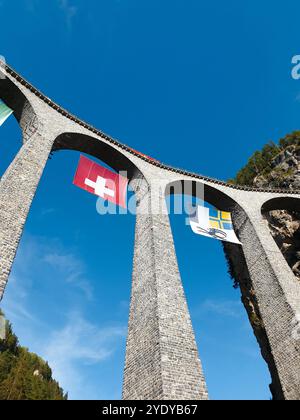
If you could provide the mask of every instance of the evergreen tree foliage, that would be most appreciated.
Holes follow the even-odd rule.
[[[60,387],[58,383],[52,378],[52,372],[48,364],[35,354],[31,353],[25,348],[20,346],[17,338],[13,331],[10,323],[6,320],[6,334],[3,340],[0,339],[0,400],[67,400],[67,396]],[[3,316],[3,314],[0,309],[0,316]]]
[[[263,175],[267,176],[271,172],[272,168],[271,163],[274,158],[280,153],[284,150],[291,146],[296,146],[298,149],[300,146],[300,131],[296,131],[292,133],[287,135],[283,138],[276,144],[272,141],[266,144],[261,151],[256,151],[250,158],[245,166],[240,170],[235,178],[228,181],[231,183],[244,186],[252,186],[254,180],[257,175]]]

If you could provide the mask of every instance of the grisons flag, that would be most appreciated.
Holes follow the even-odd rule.
[[[126,198],[128,179],[105,168],[84,156],[81,155],[76,173],[73,182],[77,186],[83,189],[104,199],[126,208]]]
[[[208,208],[198,205],[196,211],[191,215],[190,220],[190,225],[194,233],[212,238],[223,241],[239,244],[241,244],[234,231],[231,217],[231,213],[214,209]]]
[[[0,127],[6,121],[13,112],[12,108],[11,110],[0,98]]]

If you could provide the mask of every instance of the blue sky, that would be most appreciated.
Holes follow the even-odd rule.
[[[50,0],[0,0],[1,33],[1,53],[14,68],[50,97],[71,112],[136,149],[169,164],[226,180],[234,175],[254,151],[271,139],[275,140],[298,128],[300,82],[291,78],[291,58],[300,52],[298,15],[300,11],[299,2],[291,0],[285,2],[236,0],[207,2],[196,0]],[[72,398],[95,399],[120,398],[130,290],[134,229],[134,216],[99,216],[96,211],[96,198],[71,185],[79,154],[62,150],[49,161],[36,195],[2,306],[13,324],[22,344],[49,360],[55,376]],[[219,242],[193,235],[180,215],[171,218],[179,264],[211,398],[218,399],[269,399],[269,376],[240,301],[240,293],[232,288]],[[0,169],[1,175],[21,145],[21,131],[12,117],[0,130]]]

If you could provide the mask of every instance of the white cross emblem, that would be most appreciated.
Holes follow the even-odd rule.
[[[97,178],[96,182],[93,181],[87,178],[85,180],[85,185],[86,185],[94,189],[95,194],[103,198],[104,198],[105,195],[112,197],[116,196],[115,195],[115,191],[106,187],[106,179],[100,176],[97,176]]]

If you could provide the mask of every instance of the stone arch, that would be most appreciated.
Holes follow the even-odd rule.
[[[52,150],[54,152],[61,150],[72,150],[85,153],[101,160],[118,172],[123,171],[127,171],[129,180],[136,176],[140,171],[133,162],[118,149],[96,137],[78,132],[66,132],[61,134],[55,139]]]
[[[285,197],[284,196],[271,199],[265,202],[262,207],[262,214],[264,214],[267,212],[275,210],[300,211],[300,198],[288,196]]]
[[[228,195],[219,189],[199,180],[194,180],[181,179],[168,183],[165,190],[165,195],[171,195],[177,192],[184,194],[186,193],[193,196],[198,198],[203,199],[209,203],[225,211],[231,211],[238,205],[236,201]]]
[[[245,308],[252,328],[259,345],[261,352],[263,358],[267,364],[272,380],[270,386],[270,390],[275,400],[280,400],[284,399],[282,387],[277,368],[272,352],[271,346],[256,293],[256,288],[253,282],[246,256],[246,251],[240,246],[232,243],[222,242],[225,256],[227,262],[229,275],[234,281],[234,286],[241,289],[241,300]],[[246,223],[251,225],[253,231],[252,234],[256,235],[255,229],[253,229],[252,223],[245,209],[231,197],[221,190],[203,182],[202,184],[203,188],[197,191],[197,184],[200,181],[180,180],[168,184],[166,188],[166,194],[173,194],[177,191],[187,191],[195,197],[202,199],[215,207],[232,213],[232,219],[235,230],[238,236],[240,232],[241,218],[243,226]],[[182,187],[184,183],[189,186],[186,188]],[[201,196],[202,192],[205,195]]]
[[[300,199],[293,197],[282,197],[269,200],[263,204],[261,211],[264,218],[268,223],[269,229],[272,236],[294,274],[300,281],[300,257],[299,253],[300,245]]]
[[[0,97],[14,112],[13,114],[19,124],[23,134],[23,142],[25,143],[32,134],[38,130],[39,121],[37,115],[31,102],[19,88],[14,82],[7,77],[1,78],[0,76]]]

